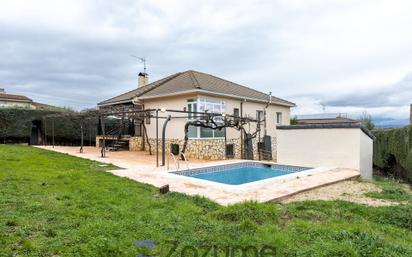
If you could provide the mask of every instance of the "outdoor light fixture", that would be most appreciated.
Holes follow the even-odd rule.
[[[224,113],[223,112],[222,117],[226,117],[226,114]]]
[[[138,102],[137,98],[133,98],[135,99],[132,99],[132,104],[137,105],[138,105],[139,102]]]
[[[166,112],[166,109],[165,108],[161,108],[161,112],[164,112],[162,113]]]

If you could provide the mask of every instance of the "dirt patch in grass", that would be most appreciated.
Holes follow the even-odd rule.
[[[381,193],[382,189],[378,186],[372,183],[356,181],[344,181],[339,183],[319,188],[309,191],[301,193],[281,201],[283,203],[287,203],[296,201],[315,200],[341,200],[373,206],[386,206],[397,205],[401,203],[399,202],[382,199],[378,199],[369,197],[365,194],[373,192]]]

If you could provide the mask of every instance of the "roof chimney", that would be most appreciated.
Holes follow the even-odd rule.
[[[148,74],[146,73],[140,72],[138,75],[138,88],[142,87],[148,84],[149,83]]]

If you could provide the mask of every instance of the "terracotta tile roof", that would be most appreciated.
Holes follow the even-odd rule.
[[[3,101],[21,102],[25,102],[30,103],[33,101],[31,99],[25,96],[20,95],[16,95],[4,93],[0,93],[0,100]]]
[[[147,99],[171,95],[177,95],[187,93],[207,93],[241,99],[245,99],[255,101],[266,102],[270,99],[268,95],[259,91],[217,77],[212,75],[196,71],[188,70],[190,71],[180,72],[151,83],[147,85],[101,102],[97,105],[109,105],[119,103],[129,102],[136,97],[139,99]],[[291,102],[272,96],[272,103],[275,104],[287,106],[295,106],[295,104]]]

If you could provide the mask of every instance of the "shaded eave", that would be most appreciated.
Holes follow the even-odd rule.
[[[159,98],[163,98],[172,96],[187,95],[185,94],[197,93],[216,96],[231,98],[241,100],[249,101],[254,102],[265,103],[269,102],[266,100],[260,99],[235,95],[229,94],[219,93],[201,89],[192,89],[194,90],[189,90],[172,93],[155,95],[149,96],[145,96],[137,97],[138,100],[147,100]],[[104,106],[120,104],[128,103],[132,103],[133,98],[129,98],[131,99],[110,102],[106,101],[99,103],[98,102],[98,106]],[[272,100],[271,104],[274,105],[284,106],[289,107],[295,107],[296,105],[297,104],[282,99],[282,102],[278,101],[275,100],[280,98],[277,98]]]
[[[120,104],[133,103],[133,99],[130,99],[126,100],[116,101],[110,102],[104,101],[97,104],[97,106],[103,107],[104,106],[108,106]]]
[[[174,96],[184,95],[194,93],[225,97],[230,98],[255,102],[263,103],[267,103],[268,101],[266,100],[248,97],[239,96],[237,95],[229,94],[214,92],[202,89],[195,89],[191,90],[182,91],[174,93],[163,94],[148,96],[142,96],[137,98],[140,100],[145,100]],[[296,105],[297,104],[282,99],[282,102],[278,101],[275,100],[280,98],[275,98],[274,100],[273,98],[271,104],[276,105],[278,105],[290,107],[295,107]]]

